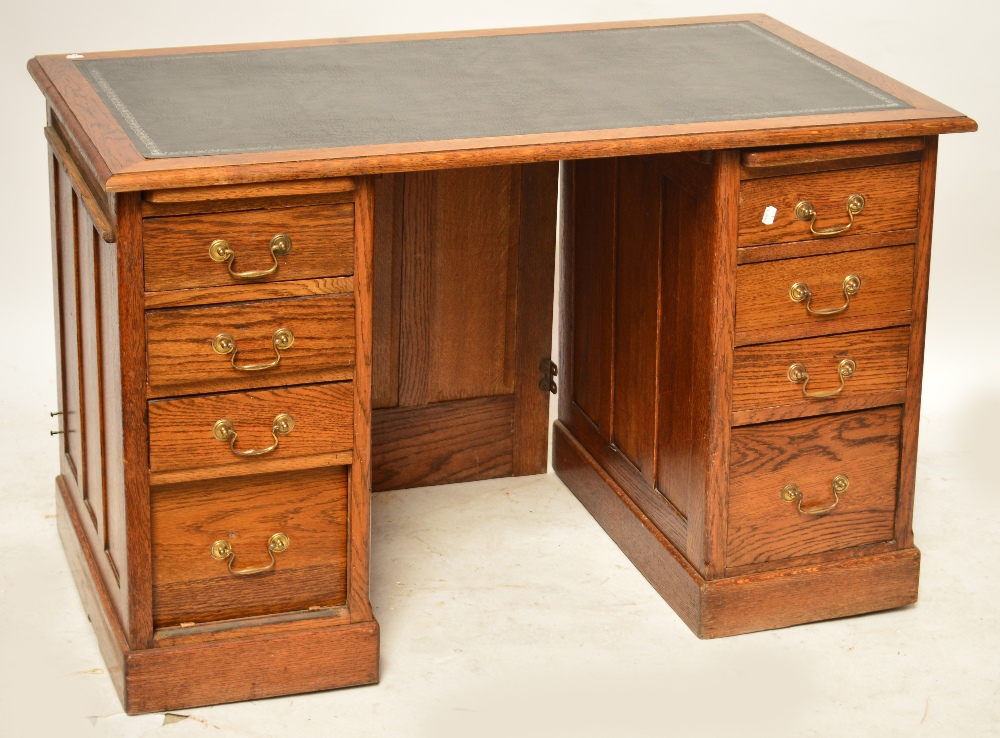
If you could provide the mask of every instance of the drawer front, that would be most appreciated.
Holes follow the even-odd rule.
[[[354,203],[322,205],[209,214],[146,218],[143,222],[145,289],[149,292],[272,281],[353,275],[354,255]],[[215,240],[225,240],[234,256],[231,262],[214,260],[210,254],[210,248]],[[291,246],[285,254],[281,245],[272,253],[272,239],[279,235],[287,236]],[[235,277],[232,272],[245,274]]]
[[[344,466],[246,477],[235,480],[216,480],[170,485],[153,489],[151,500],[151,531],[154,628],[344,605],[346,601],[347,532],[347,474]],[[216,541],[225,541],[232,553],[232,573],[229,558],[214,558],[211,551]],[[268,544],[274,534],[287,536],[287,548],[269,553]],[[271,567],[256,574],[246,571]],[[226,553],[220,546],[216,555]]]
[[[823,332],[836,332],[848,319],[887,313],[910,313],[914,283],[914,246],[908,245],[742,265],[737,268],[736,328],[738,334],[789,326],[822,326]],[[853,275],[859,279],[856,292],[849,278]],[[824,314],[819,311],[843,309],[838,312]],[[794,296],[801,299],[793,299],[793,285],[798,285]]]
[[[354,297],[351,293],[328,296],[229,304],[216,306],[148,311],[146,315],[149,389],[153,397],[310,382],[333,381],[352,378],[355,353]]]
[[[814,229],[831,231],[849,225],[848,201],[854,193],[864,196],[864,206],[854,217],[853,225],[839,234],[845,236],[865,233],[915,228],[917,219],[919,163],[902,164],[780,177],[772,177],[746,181],[741,185],[738,243],[740,247],[829,237],[812,233],[810,221],[796,218],[796,207],[801,201],[810,203],[817,214]],[[765,210],[774,208],[772,223],[765,223]]]
[[[732,432],[728,515],[727,568],[837,550],[893,540],[902,411],[898,406],[860,412],[738,428]],[[785,501],[782,493],[787,485],[798,485],[803,511],[815,510],[834,504],[833,480],[842,474],[849,482],[833,509],[817,515],[798,511],[799,500]]]
[[[909,327],[893,328],[742,347],[736,349],[734,357],[733,384],[734,423],[759,422],[839,411],[867,406],[897,404],[905,401],[909,339]]]
[[[236,476],[327,465],[350,463],[353,444],[353,383],[341,383],[299,386],[280,389],[210,395],[149,402],[149,435],[151,483],[157,484],[207,478]],[[265,453],[246,455],[249,450],[262,451],[273,448]],[[217,428],[218,421],[230,421]]]

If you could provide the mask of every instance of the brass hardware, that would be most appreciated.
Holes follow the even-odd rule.
[[[215,352],[222,355],[232,354],[231,359],[231,364],[234,369],[241,371],[257,371],[264,370],[278,366],[282,358],[281,351],[289,349],[295,341],[293,333],[288,328],[280,328],[273,333],[272,342],[276,356],[274,360],[261,364],[237,365],[236,361],[238,350],[234,339],[230,333],[221,333],[212,340],[212,347]]]
[[[806,200],[798,202],[793,211],[795,218],[801,221],[809,221],[810,233],[819,236],[830,236],[842,233],[850,229],[854,224],[855,216],[861,213],[865,205],[865,199],[862,195],[854,193],[847,200],[846,207],[849,218],[849,222],[845,225],[818,229],[814,228],[819,215],[810,201]]]
[[[838,365],[837,370],[840,381],[840,385],[837,389],[809,392],[807,388],[810,380],[810,376],[806,369],[805,365],[800,362],[793,363],[788,369],[787,374],[789,381],[796,383],[802,383],[802,392],[805,397],[821,399],[835,396],[841,393],[845,387],[846,379],[850,378],[856,371],[856,363],[850,359],[843,359]]]
[[[557,394],[558,388],[557,384],[554,380],[554,377],[558,376],[558,366],[550,359],[544,359],[541,363],[539,368],[543,375],[539,383],[539,388],[544,392],[549,392],[553,394]]]
[[[238,272],[233,271],[232,265],[235,258],[235,252],[227,240],[217,239],[212,242],[209,249],[209,254],[212,260],[221,263],[225,262],[231,275],[235,278],[245,280],[257,279],[269,276],[277,272],[279,265],[277,257],[287,255],[291,249],[291,239],[287,235],[279,234],[271,239],[269,247],[273,263],[272,267],[266,270]]]
[[[810,515],[818,515],[826,513],[834,509],[839,502],[840,496],[849,486],[849,480],[847,476],[842,474],[837,474],[830,483],[834,496],[834,502],[828,506],[802,508],[803,494],[798,485],[791,483],[785,486],[781,492],[781,499],[787,502],[797,502],[797,509],[799,513]]]
[[[284,552],[288,548],[290,541],[287,535],[279,532],[274,534],[269,538],[267,548],[271,563],[261,567],[251,567],[237,570],[233,568],[236,555],[230,543],[224,539],[214,542],[210,549],[211,557],[217,560],[228,560],[228,568],[231,573],[237,576],[245,576],[259,574],[273,569],[277,563],[273,554]]]
[[[239,451],[234,448],[238,435],[233,423],[227,418],[220,419],[213,425],[213,436],[220,441],[229,441],[232,452],[237,456],[246,457],[258,456],[273,452],[278,448],[279,442],[278,435],[288,435],[294,428],[294,419],[288,413],[282,413],[275,417],[271,428],[273,440],[272,446],[262,449],[251,449],[244,451]]]
[[[50,417],[54,417],[63,415],[65,413],[62,411],[52,411],[54,412],[50,412]]]
[[[60,435],[65,433],[66,432],[62,430],[58,430],[56,431],[50,431],[50,436]]]
[[[805,308],[809,314],[819,316],[830,316],[839,314],[847,310],[850,304],[850,298],[859,292],[861,285],[861,281],[857,274],[850,274],[843,279],[842,286],[845,303],[841,306],[834,308],[813,309],[811,303],[813,295],[807,284],[803,282],[794,282],[789,289],[789,297],[794,302],[806,302]]]

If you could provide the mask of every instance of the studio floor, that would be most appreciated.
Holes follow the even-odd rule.
[[[244,736],[545,737],[712,736],[996,736],[1000,731],[1000,637],[996,565],[1000,552],[996,528],[1000,505],[987,465],[997,436],[986,419],[999,410],[983,402],[963,412],[924,413],[915,520],[916,541],[923,553],[919,604],[900,610],[712,641],[700,641],[689,632],[562,483],[551,475],[381,493],[373,499],[372,598],[382,630],[381,682],[375,686],[134,717],[123,715],[75,589],[55,531],[53,491],[55,448],[42,429],[0,424],[3,449],[0,503],[0,734],[5,738],[53,736]],[[5,398],[8,412],[33,399]]]

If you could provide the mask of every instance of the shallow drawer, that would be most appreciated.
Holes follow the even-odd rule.
[[[193,215],[148,218],[143,221],[145,288],[148,292],[273,281],[351,275],[354,263],[354,203],[342,203],[311,206]],[[224,240],[228,247],[217,247],[215,260],[209,251],[216,240]],[[228,262],[224,257],[231,252],[234,257]],[[287,240],[274,241],[276,236],[284,236]]]
[[[151,483],[158,484],[214,477],[221,478],[274,471],[351,463],[353,443],[353,383],[341,383],[299,386],[278,389],[208,395],[149,402],[149,435]]]
[[[728,521],[727,568],[837,550],[893,540],[902,409],[891,407],[859,412],[738,428],[732,431]],[[832,487],[839,476],[847,480],[847,487],[836,498]],[[782,493],[790,484],[788,498]],[[802,497],[793,496],[796,488]],[[823,514],[817,511],[833,507]]]
[[[149,389],[151,397],[345,379],[352,378],[355,354],[354,296],[348,293],[329,296],[228,304],[216,306],[148,311],[146,315]]]
[[[914,246],[908,245],[742,265],[737,268],[736,324],[737,342],[742,343],[754,333],[779,328],[800,326],[805,333],[842,331],[853,318],[898,312],[898,322],[908,321],[912,303],[914,272]]]
[[[343,605],[346,601],[347,530],[347,474],[344,466],[216,481],[186,483],[154,488],[151,495],[151,532],[154,628]]]
[[[904,327],[844,334],[799,340],[740,347],[735,350],[733,376],[733,423],[738,424],[760,422],[883,405],[900,404],[905,401],[910,328]]]
[[[748,180],[741,184],[738,245],[747,246],[825,238],[834,235],[843,235],[916,228],[917,217],[919,163],[902,164]],[[814,223],[795,216],[798,203],[809,203],[817,215]],[[849,199],[854,195],[862,195],[864,206],[854,216],[852,226],[848,208]],[[825,235],[818,235],[813,231],[822,231]]]

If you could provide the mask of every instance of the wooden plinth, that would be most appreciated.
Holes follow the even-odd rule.
[[[334,625],[318,624],[284,632],[262,634],[247,626],[247,636],[138,650],[130,649],[99,577],[74,506],[60,478],[57,478],[57,516],[59,533],[85,609],[95,629],[106,666],[126,712],[130,714],[154,712],[376,683],[379,675],[379,627],[376,621]]]
[[[917,601],[920,553],[914,548],[816,565],[791,568],[740,577],[705,580],[655,527],[574,438],[560,421],[554,424],[553,459],[555,471],[656,590],[699,638],[715,638],[901,607]]]

